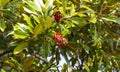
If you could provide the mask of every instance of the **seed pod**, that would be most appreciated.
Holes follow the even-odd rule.
[[[68,41],[65,37],[64,39],[64,35],[63,37],[60,33],[55,33],[53,36],[54,41],[55,41],[58,46],[66,46],[68,43]]]
[[[56,11],[58,12],[55,12],[54,17],[55,21],[58,23],[59,23],[62,17],[62,15],[60,11]]]

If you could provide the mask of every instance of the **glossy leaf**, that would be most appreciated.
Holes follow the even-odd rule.
[[[69,19],[78,26],[81,26],[79,27],[87,25],[87,22],[83,19],[79,17],[73,17]]]
[[[27,16],[29,15],[23,14],[22,14],[24,18],[24,19],[27,23],[29,26],[33,28],[33,25],[32,25],[30,17]]]
[[[41,34],[43,27],[41,24],[37,24],[39,25],[36,25],[34,29],[34,33],[32,34],[36,35]]]
[[[18,39],[24,39],[28,37],[29,35],[25,32],[18,30],[14,31],[14,33],[13,38]]]
[[[15,54],[17,54],[23,51],[27,45],[29,43],[27,42],[23,42],[19,44],[15,47],[15,48],[13,52]]]
[[[43,0],[34,0],[35,6],[36,4],[37,10],[38,8],[41,13],[42,14],[43,14],[42,9],[42,8],[46,7],[45,6],[43,2]]]
[[[66,11],[66,0],[62,0],[63,10],[65,14]]]
[[[92,14],[90,15],[91,17],[89,20],[89,22],[94,23],[98,22],[97,21],[97,19],[95,15],[96,14]]]
[[[0,0],[0,7],[4,7],[10,0]]]
[[[86,72],[90,72],[90,70],[88,66],[86,65],[88,64],[84,64],[84,68],[88,71]]]
[[[46,0],[45,7],[47,11],[51,8],[52,8],[53,2],[53,0]]]
[[[6,28],[6,24],[4,20],[5,19],[0,19],[0,29],[3,33]]]
[[[75,6],[72,4],[70,11],[70,14],[71,16],[74,15],[75,11]]]
[[[47,29],[51,27],[52,23],[52,18],[48,16],[45,23],[44,24],[44,29]]]
[[[115,16],[105,16],[107,17],[103,17],[102,19],[107,21],[114,22],[120,24],[120,18],[119,18]]]
[[[29,8],[30,6],[33,10],[38,11],[42,13],[41,9],[39,9],[41,8],[37,6],[33,1],[25,0],[25,4],[26,2],[29,6]]]

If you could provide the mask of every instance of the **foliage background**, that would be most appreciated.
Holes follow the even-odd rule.
[[[104,71],[102,72],[111,71],[119,71],[120,69],[120,14],[120,1],[118,0],[0,0],[0,71],[3,72],[38,72],[36,71],[43,72],[50,71],[60,72],[64,72],[70,70],[71,68],[73,72],[81,72],[85,71],[90,72]],[[68,45],[66,46],[57,46],[55,42],[52,38],[52,37],[55,32],[58,32],[62,34],[68,41]],[[58,24],[54,19],[54,15],[53,17],[55,11],[60,11],[62,14],[62,18],[60,22]],[[63,56],[67,62],[62,66],[57,65],[60,63],[61,57],[59,56]],[[50,60],[46,59],[50,56]],[[61,71],[58,69],[62,67]]]

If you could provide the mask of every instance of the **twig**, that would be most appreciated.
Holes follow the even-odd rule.
[[[35,54],[36,57],[48,64],[50,62],[46,61],[48,60],[46,59],[41,56],[37,54]]]

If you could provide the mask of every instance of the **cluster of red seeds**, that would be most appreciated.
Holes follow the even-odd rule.
[[[55,33],[53,36],[54,41],[55,41],[58,46],[66,46],[68,43],[68,41],[65,37],[64,39],[64,35],[63,37],[60,33]]]
[[[56,11],[58,12],[55,12],[54,17],[55,21],[58,23],[59,23],[62,17],[62,15],[60,11]]]

